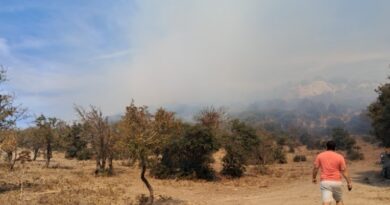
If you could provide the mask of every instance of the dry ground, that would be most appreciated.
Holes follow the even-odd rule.
[[[141,194],[147,194],[147,190],[138,177],[139,169],[122,166],[120,162],[115,162],[116,175],[112,177],[93,177],[94,161],[80,161],[64,159],[62,154],[57,152],[50,169],[43,169],[44,161],[40,160],[30,163],[23,168],[19,164],[13,172],[7,171],[5,167],[0,167],[0,205],[15,204],[67,204],[71,205],[108,204],[133,204],[135,198]],[[193,204],[232,205],[245,204],[293,205],[320,204],[319,186],[311,183],[311,164],[316,152],[309,152],[302,148],[297,150],[298,154],[306,154],[309,161],[302,163],[293,163],[289,155],[289,164],[281,165],[274,165],[269,167],[269,175],[256,174],[255,168],[249,168],[246,176],[238,180],[224,179],[214,182],[179,180],[159,180],[151,179],[159,204]],[[377,163],[377,159],[381,150],[363,143],[362,146],[367,160],[350,163],[354,186],[353,191],[349,192],[345,189],[345,204],[362,205],[381,205],[390,204],[390,182],[380,178],[379,173],[380,167]],[[216,155],[217,161],[215,165],[216,169],[220,169],[219,159],[223,155],[220,153]],[[23,180],[23,190],[20,189],[19,182]]]

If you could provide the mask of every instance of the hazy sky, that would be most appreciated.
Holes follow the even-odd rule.
[[[390,0],[353,0],[347,1],[331,0],[315,1],[311,0],[281,1],[274,0],[264,1],[237,0],[147,1],[83,1],[79,0],[53,1],[20,1],[0,0],[0,63],[8,69],[9,82],[7,88],[16,94],[18,101],[28,107],[31,113],[53,115],[66,119],[74,118],[73,105],[98,105],[107,114],[120,113],[134,98],[136,103],[154,106],[173,104],[215,104],[243,103],[259,99],[262,95],[281,85],[318,78],[382,82],[389,73],[390,53]]]

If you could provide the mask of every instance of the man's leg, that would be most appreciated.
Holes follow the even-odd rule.
[[[339,185],[335,185],[333,188],[332,186],[333,195],[334,200],[335,198],[336,204],[337,205],[344,205],[342,198],[342,185],[341,184]]]
[[[321,182],[320,184],[320,188],[321,192],[323,205],[331,205],[332,199],[333,199],[332,194],[332,190],[328,183],[326,182]]]

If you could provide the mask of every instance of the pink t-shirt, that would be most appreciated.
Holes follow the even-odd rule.
[[[321,153],[317,156],[315,160],[314,165],[316,168],[320,168],[321,172],[321,176],[320,177],[321,181],[327,180],[330,181],[341,181],[342,179],[340,172],[346,169],[346,164],[343,156],[333,151],[326,151]]]

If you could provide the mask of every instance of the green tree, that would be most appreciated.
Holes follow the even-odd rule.
[[[88,142],[84,136],[83,138],[83,125],[79,123],[75,123],[70,126],[70,130],[66,136],[66,138],[65,136],[67,142],[65,146],[65,157],[68,158],[76,158],[80,160],[85,160],[90,159],[92,154],[90,150],[87,147]]]
[[[25,115],[26,109],[21,107],[20,105],[16,105],[15,102],[15,96],[6,92],[3,92],[3,85],[7,80],[6,71],[4,67],[0,65],[0,90],[2,91],[0,95],[0,130],[5,130],[14,127],[17,121],[25,117]]]
[[[380,86],[375,90],[378,94],[376,101],[371,104],[368,108],[368,114],[372,121],[373,133],[380,141],[385,147],[390,147],[390,83],[386,83],[386,84]]]
[[[337,149],[342,150],[351,150],[356,143],[356,140],[349,135],[348,131],[343,128],[336,128],[332,129],[332,138],[335,143],[336,143],[337,147]]]
[[[45,165],[47,169],[49,166],[50,161],[52,157],[53,144],[56,139],[58,133],[56,133],[56,127],[58,123],[59,122],[57,118],[53,118],[47,117],[42,114],[38,117],[37,117],[35,121],[36,125],[38,128],[38,134],[42,137],[44,146],[45,148],[45,152],[46,163]]]
[[[12,162],[12,152],[16,157],[16,149],[18,145],[18,141],[16,135],[17,134],[9,134],[15,132],[16,122],[21,119],[25,117],[26,110],[19,105],[15,105],[15,96],[4,90],[4,84],[7,80],[6,71],[4,67],[0,65],[0,124],[0,149],[7,153],[8,162]]]
[[[39,130],[37,127],[31,127],[24,129],[22,132],[23,137],[25,146],[33,150],[33,160],[35,161],[38,156],[39,152],[40,149],[42,148],[44,140],[43,136],[40,135]]]
[[[140,177],[142,181],[145,185],[149,191],[150,196],[149,199],[149,204],[153,204],[154,198],[154,192],[153,188],[145,176],[147,168],[151,166],[152,160],[151,156],[153,156],[157,147],[159,147],[160,140],[157,135],[157,132],[153,128],[153,121],[152,116],[149,112],[147,106],[142,106],[138,107],[132,102],[130,106],[126,107],[126,112],[122,119],[120,128],[122,133],[128,141],[129,152],[131,153],[132,158],[138,161],[141,169],[141,173]]]
[[[234,177],[241,177],[245,170],[245,166],[249,158],[253,157],[255,148],[260,145],[260,139],[256,134],[256,130],[242,122],[236,119],[231,122],[230,132],[226,139],[224,143],[224,147],[227,152],[223,159],[223,167],[222,174],[227,175]]]

